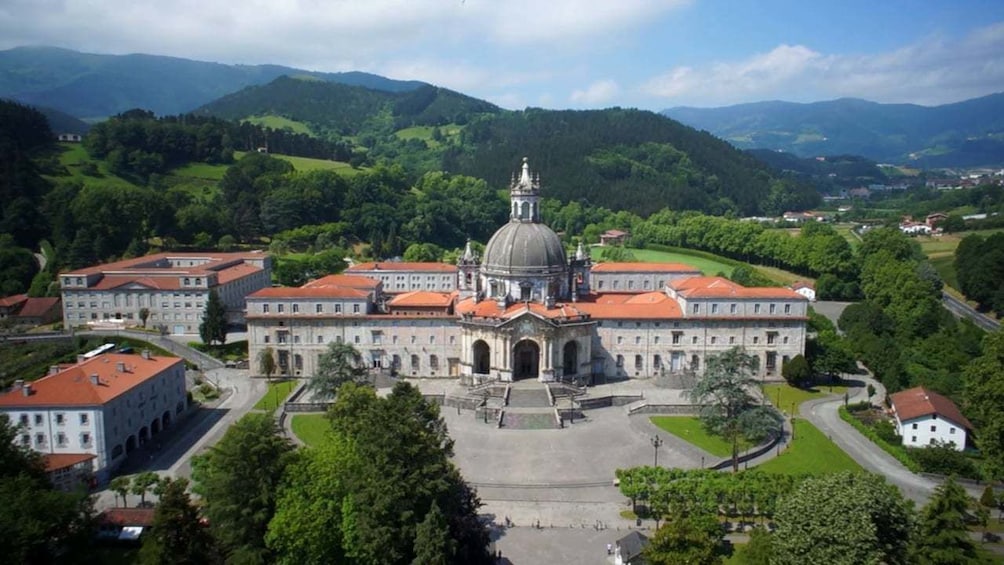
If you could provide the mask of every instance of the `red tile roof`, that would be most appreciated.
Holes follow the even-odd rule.
[[[262,268],[251,264],[242,263],[217,271],[217,284],[225,284],[235,280],[249,276],[262,271]]]
[[[693,266],[680,263],[657,263],[635,262],[605,262],[593,265],[591,272],[631,272],[676,273],[692,273],[701,274],[700,270]]]
[[[339,286],[353,288],[360,288],[375,289],[380,283],[380,281],[371,277],[357,275],[333,274],[308,282],[302,286],[305,288]]]
[[[789,289],[777,287],[745,287],[721,277],[690,277],[671,281],[667,285],[685,298],[766,298],[796,300],[807,300],[802,296]]]
[[[0,307],[10,307],[15,306],[27,300],[28,298],[26,294],[20,294],[16,295],[0,298]]]
[[[965,417],[951,400],[937,393],[930,391],[923,387],[917,387],[891,394],[890,399],[893,407],[901,422],[934,414],[970,429],[974,427]]]
[[[259,252],[219,253],[185,253],[163,252],[104,264],[96,265],[81,269],[63,272],[62,275],[82,275],[108,273],[118,271],[139,271],[174,272],[182,275],[189,272],[193,275],[202,274],[219,270],[221,264],[236,261],[263,259],[266,255]],[[151,266],[156,263],[168,259],[208,259],[205,264],[188,267],[169,267]]]
[[[270,298],[333,298],[356,299],[364,299],[368,298],[368,293],[359,289],[340,286],[305,287],[270,287],[261,289],[247,296],[247,299]]]
[[[812,282],[808,281],[797,281],[792,284],[790,288],[797,291],[804,288],[813,289],[814,291],[814,286]]]
[[[396,295],[388,304],[392,307],[435,307],[444,308],[449,306],[457,295],[456,292],[447,293],[427,291],[412,291]]]
[[[51,472],[57,470],[71,467],[82,462],[95,459],[96,455],[87,453],[71,454],[44,454],[42,457],[45,464],[45,468],[47,472]]]
[[[38,298],[28,298],[17,314],[18,317],[41,317],[50,312],[53,307],[58,307],[61,301],[60,297],[42,297]]]
[[[118,288],[133,283],[141,285],[148,288],[162,290],[176,290],[181,288],[180,279],[176,276],[126,276],[115,275],[111,276],[104,276],[95,284],[89,288],[97,290],[108,290]]]
[[[429,271],[434,271],[446,273],[456,273],[458,270],[456,266],[444,263],[436,262],[370,262],[357,264],[349,267],[347,271],[418,271],[422,272]]]
[[[133,526],[149,527],[153,525],[155,508],[114,508],[106,510],[99,514],[97,518],[97,522],[102,525],[108,525],[124,527]]]
[[[652,292],[640,294],[613,293],[589,295],[574,303],[557,303],[553,309],[537,303],[528,303],[530,311],[547,318],[571,318],[586,316],[599,320],[608,319],[657,319],[682,318],[682,313],[676,301],[659,292]],[[484,300],[475,304],[474,299],[467,299],[457,304],[456,310],[459,315],[468,314],[478,317],[507,319],[526,311],[528,306],[523,303],[515,303],[502,311],[494,300]]]
[[[183,360],[175,357],[163,357],[153,356],[148,359],[132,354],[102,354],[59,372],[25,384],[31,391],[26,397],[22,389],[16,389],[0,395],[0,407],[13,408],[27,406],[97,406],[109,401],[166,370],[177,365],[183,365]],[[98,375],[98,385],[92,384],[91,375]],[[119,371],[118,363],[124,363],[125,372]]]

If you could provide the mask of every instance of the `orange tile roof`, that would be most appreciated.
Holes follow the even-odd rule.
[[[349,267],[347,271],[434,271],[448,273],[457,273],[457,266],[438,262],[389,262],[370,262],[357,264]]]
[[[935,414],[971,430],[973,426],[965,417],[951,400],[937,393],[930,391],[923,387],[917,387],[891,394],[890,401],[901,422]]]
[[[45,466],[45,470],[49,472],[74,466],[76,464],[96,458],[96,455],[87,453],[77,453],[61,454],[45,454],[42,456]]]
[[[380,281],[371,277],[358,275],[333,274],[308,282],[302,286],[305,288],[338,286],[354,288],[362,288],[375,289],[380,283]]]
[[[571,303],[557,303],[554,308],[547,308],[544,304],[534,303],[517,303],[509,305],[505,310],[500,309],[497,303],[493,300],[485,300],[475,303],[473,299],[469,298],[457,304],[456,310],[458,314],[469,314],[475,317],[488,318],[511,319],[529,311],[542,317],[550,319],[566,319],[583,317],[587,315]]]
[[[58,307],[61,301],[60,297],[41,297],[37,298],[28,298],[25,302],[24,306],[17,313],[17,317],[40,317],[50,312],[51,308]]]
[[[103,511],[97,517],[97,522],[102,525],[118,526],[122,527],[133,526],[149,527],[153,525],[155,508],[114,508]]]
[[[163,252],[139,257],[62,272],[61,275],[85,275],[134,270],[139,271],[149,270],[170,272],[200,274],[205,274],[219,269],[219,265],[223,263],[248,259],[261,259],[267,255],[259,252],[219,253],[185,253]],[[166,259],[190,259],[209,259],[210,261],[203,265],[188,267],[151,267],[145,265]]]
[[[539,303],[528,303],[530,311],[547,318],[572,318],[582,316],[588,316],[596,320],[611,319],[682,319],[682,313],[676,301],[659,292],[651,292],[640,294],[627,294],[613,293],[589,295],[574,303],[559,303],[550,309]],[[492,300],[486,300],[476,303],[471,298],[458,303],[456,310],[459,315],[468,314],[478,317],[507,319],[526,311],[527,307],[523,302],[511,305],[503,311],[499,309],[498,304]]]
[[[28,406],[94,406],[104,404],[175,365],[184,365],[181,358],[153,356],[148,359],[132,354],[102,354],[54,374],[46,376],[25,385],[30,387],[31,392],[27,397],[20,388],[0,395],[0,408],[14,408]],[[92,384],[90,375],[98,374],[98,385]],[[125,372],[118,371],[118,363],[124,363]]]
[[[242,263],[217,271],[217,284],[225,284],[230,282],[262,271],[262,268],[251,264]]]
[[[814,289],[813,283],[809,281],[797,281],[789,287],[793,290],[797,290],[805,288]]]
[[[802,296],[789,289],[778,287],[745,287],[721,277],[690,277],[671,281],[667,284],[679,294],[686,298],[765,298],[799,300],[807,300]]]
[[[247,299],[268,298],[330,298],[363,299],[368,298],[368,293],[355,288],[339,286],[329,286],[305,287],[270,287],[261,289],[247,296]]]
[[[114,276],[105,276],[94,285],[88,288],[99,290],[111,290],[129,284],[135,283],[149,288],[161,290],[176,290],[181,288],[180,280],[175,276],[160,276],[156,277],[146,276],[142,276],[138,277],[113,275]]]
[[[679,263],[657,263],[635,262],[605,262],[593,265],[591,272],[648,272],[671,273],[700,273],[701,271],[695,267],[690,265]]]
[[[428,291],[412,291],[396,295],[388,304],[392,307],[448,307],[453,301],[458,293],[454,292],[447,293]]]
[[[0,298],[0,307],[8,307],[15,306],[27,300],[28,298],[26,294],[20,294],[16,295]]]

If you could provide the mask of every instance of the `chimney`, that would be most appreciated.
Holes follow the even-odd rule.
[[[26,382],[22,379],[17,379],[13,382],[13,386],[14,390],[22,388],[25,383]]]
[[[60,369],[58,365],[51,365],[49,368],[47,375],[52,375],[58,373]]]
[[[149,350],[147,349],[143,349],[141,353],[142,358],[147,360],[151,359],[151,354]]]
[[[77,365],[78,364],[80,364],[86,361],[86,357],[82,354],[78,354],[76,358]]]
[[[95,373],[90,375],[90,380],[91,384],[96,386],[99,385],[99,375]]]
[[[116,365],[116,370],[121,373],[125,373],[126,371],[126,366],[124,362],[117,362]]]
[[[31,384],[29,383],[24,383],[21,390],[22,390],[24,396],[27,397],[31,395]]]

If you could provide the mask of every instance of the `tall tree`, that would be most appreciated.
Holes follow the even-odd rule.
[[[258,354],[258,371],[262,374],[270,381],[273,374],[276,372],[277,368],[273,349],[271,347],[267,347]]]
[[[190,565],[216,563],[215,551],[212,539],[207,528],[201,521],[197,510],[191,501],[187,492],[188,482],[184,478],[173,480],[166,477],[163,495],[157,505],[151,530],[144,538],[139,556],[139,562],[143,565]]]
[[[363,367],[361,354],[350,344],[336,341],[329,344],[327,350],[319,356],[317,370],[306,386],[319,398],[330,398],[334,397],[340,386],[347,382],[362,382],[367,374],[365,367]]]
[[[131,485],[131,479],[127,476],[118,476],[111,480],[109,484],[109,489],[113,491],[116,495],[121,497],[123,507],[128,507],[127,495],[129,494]]]
[[[938,486],[929,502],[922,512],[911,553],[912,563],[919,565],[966,565],[986,562],[978,551],[976,545],[970,537],[966,522],[967,512],[972,502],[965,490],[950,477],[946,482]]]
[[[411,565],[447,565],[453,562],[455,550],[455,545],[450,536],[448,524],[437,503],[433,502],[423,521],[418,525],[414,545],[414,558]]]
[[[739,348],[733,348],[725,352],[708,357],[704,374],[687,393],[691,401],[700,407],[699,416],[704,426],[714,433],[728,440],[732,445],[733,470],[738,471],[739,441],[760,442],[771,433],[780,433],[782,418],[778,412],[769,406],[762,405],[752,393],[758,385],[755,375],[756,359]]]
[[[199,333],[202,340],[206,345],[211,345],[214,341],[222,344],[226,343],[227,325],[226,308],[216,290],[210,290],[206,304],[202,322],[199,327]]]
[[[145,497],[150,490],[160,481],[160,477],[155,472],[149,471],[145,471],[132,477],[131,488],[131,493],[141,497],[140,506],[145,505]]]
[[[674,565],[683,563],[694,565],[714,565],[722,563],[722,557],[718,554],[725,532],[714,515],[701,513],[676,516],[658,529],[642,553],[646,563],[653,565]]]
[[[911,562],[907,556],[914,518],[912,508],[896,488],[877,475],[842,472],[804,481],[780,501],[775,517],[777,527],[772,543],[775,563],[779,565],[794,565],[808,563],[825,563],[835,565],[877,564],[904,565]]]
[[[1004,478],[1004,332],[999,330],[986,336],[983,342],[983,354],[970,362],[963,371],[965,412],[976,427],[975,442],[984,457],[984,466],[983,471],[986,478],[997,480]]]
[[[204,455],[196,457],[193,461],[193,490],[202,497],[205,513],[215,537],[226,555],[240,554],[245,562],[269,563],[273,559],[265,545],[268,524],[274,514],[279,484],[287,465],[293,457],[292,445],[281,436],[273,418],[266,414],[251,413],[241,419],[228,429],[221,441]]]
[[[139,311],[139,317],[142,323],[143,328],[145,328],[150,315],[150,310],[146,307],[142,307]]]
[[[793,386],[801,386],[808,381],[811,376],[811,370],[804,356],[800,354],[792,358],[782,366],[782,375],[787,383]]]

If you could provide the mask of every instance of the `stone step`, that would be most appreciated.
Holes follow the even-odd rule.
[[[540,430],[549,429],[559,429],[553,411],[543,412],[516,412],[508,410],[503,415],[502,429],[509,429]]]
[[[511,388],[508,405],[512,407],[543,408],[551,405],[549,396],[545,387],[541,386],[542,387],[529,389],[521,388]]]

